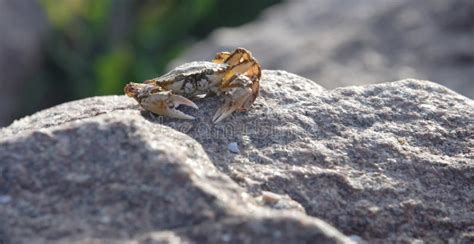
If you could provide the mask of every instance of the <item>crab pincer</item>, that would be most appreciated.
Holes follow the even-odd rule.
[[[130,97],[134,97],[143,108],[149,111],[160,115],[174,118],[185,119],[194,119],[194,117],[190,115],[186,114],[181,111],[176,109],[178,106],[183,105],[191,107],[197,109],[199,109],[195,103],[188,99],[182,96],[173,94],[171,91],[162,91],[155,89],[151,85],[135,83],[130,83],[125,86],[124,90],[126,95]]]

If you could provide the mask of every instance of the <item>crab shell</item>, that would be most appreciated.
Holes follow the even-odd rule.
[[[206,94],[213,91],[217,93],[217,89],[216,89],[230,66],[226,64],[220,64],[204,61],[196,61],[194,62],[186,63],[177,67],[164,75],[156,78],[144,81],[145,84],[152,84],[160,87],[164,90],[170,90],[177,94],[189,97]]]

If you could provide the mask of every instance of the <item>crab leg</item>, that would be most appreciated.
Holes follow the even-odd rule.
[[[244,111],[248,109],[255,99],[256,95],[252,88],[252,81],[248,77],[241,75],[234,77],[230,83],[228,90],[224,93],[225,99],[224,105],[219,108],[213,117],[213,122],[217,123],[224,119],[230,115],[235,111]]]
[[[237,48],[224,62],[230,65],[235,65],[240,63],[244,61],[250,61],[252,60],[252,56],[250,52],[249,51],[242,48]]]
[[[226,63],[232,66],[247,61],[253,61],[253,59],[251,53],[247,50],[243,48],[238,48],[233,52],[232,53],[226,52],[221,52],[217,53],[212,61],[212,62],[217,63]]]
[[[212,61],[213,63],[217,63],[219,64],[225,62],[225,60],[229,58],[231,55],[231,53],[229,52],[221,52],[217,53]]]
[[[222,80],[221,87],[223,87],[229,84],[229,83],[235,75],[242,74],[246,72],[251,66],[252,68],[253,63],[249,61],[245,61],[232,67],[225,75]]]
[[[179,105],[183,105],[193,107],[191,108],[199,109],[195,103],[188,99],[184,97],[177,95],[173,94],[169,91],[163,91],[149,96],[141,100],[141,106],[147,110],[160,115],[165,116],[182,119],[194,119],[194,117],[176,109]]]

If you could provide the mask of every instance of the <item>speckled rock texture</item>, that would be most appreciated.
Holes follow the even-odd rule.
[[[396,1],[386,0],[371,1],[361,0],[286,0],[264,12],[260,18],[243,26],[217,29],[207,38],[190,47],[171,67],[186,61],[210,59],[214,53],[242,46],[250,50],[266,69],[283,69],[317,81],[324,87],[330,89],[343,86],[374,83],[403,79],[407,77],[428,80],[439,83],[468,97],[474,98],[474,50],[473,46],[474,34],[474,0],[437,0],[423,1],[401,0]]]
[[[200,110],[182,109],[197,118],[193,121],[162,118],[141,110],[133,99],[122,96],[95,97],[63,104],[26,117],[0,130],[0,237],[13,242],[77,242],[82,243],[132,241],[147,243],[173,242],[305,243],[384,242],[407,242],[424,241],[430,243],[456,242],[469,243],[474,240],[474,102],[436,83],[418,80],[404,80],[360,87],[348,87],[327,91],[315,82],[284,71],[264,70],[262,78],[260,96],[249,112],[235,114],[218,124],[211,124],[212,116],[222,101],[217,97],[197,100]],[[238,153],[229,150],[229,144],[239,147]]]

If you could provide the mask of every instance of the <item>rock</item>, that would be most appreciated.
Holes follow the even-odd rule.
[[[228,144],[228,150],[233,153],[237,153],[236,154],[240,153],[240,151],[236,142],[232,142]]]
[[[257,201],[261,204],[268,206],[275,209],[291,209],[299,211],[305,214],[305,210],[301,204],[297,202],[292,199],[287,195],[282,195],[271,192],[266,191],[262,191],[261,196],[257,198]]]
[[[12,198],[0,207],[0,233],[9,233],[2,241],[29,243],[71,242],[79,240],[86,242],[152,241],[243,242],[305,242],[352,243],[349,239],[321,220],[293,211],[278,211],[260,206],[254,198],[224,174],[216,169],[199,143],[178,131],[146,120],[136,107],[135,102],[123,96],[113,96],[87,99],[61,105],[45,110],[16,122],[0,132],[0,194],[8,194]]]
[[[240,46],[250,49],[265,69],[283,69],[318,81],[323,87],[330,88],[402,79],[408,77],[431,80],[444,85],[470,98],[474,98],[474,86],[472,80],[474,76],[474,50],[472,43],[474,39],[474,1],[468,0],[401,1],[327,0],[299,0],[297,1],[286,1],[265,11],[260,18],[248,24],[234,28],[220,28],[213,32],[208,38],[192,46],[177,60],[169,66],[173,67],[185,61],[208,60],[218,51],[231,50]]]
[[[474,220],[473,196],[474,164],[473,158],[474,102],[436,83],[411,79],[360,87],[347,87],[328,91],[312,81],[286,72],[264,70],[261,83],[261,95],[248,113],[236,113],[218,124],[211,124],[212,115],[222,102],[218,97],[196,100],[200,110],[182,109],[198,119],[190,121],[150,116],[148,112],[141,111],[133,100],[124,96],[95,97],[60,105],[21,119],[0,131],[0,195],[10,195],[12,200],[0,208],[0,219],[8,220],[0,228],[0,233],[10,233],[12,242],[41,237],[46,242],[94,241],[187,242],[354,242],[411,242],[421,240],[427,242],[470,242]],[[240,154],[230,153],[227,148],[232,141],[239,145]],[[267,200],[259,200],[264,194]]]
[[[11,201],[11,197],[7,195],[0,195],[0,204],[6,204],[10,202]]]

